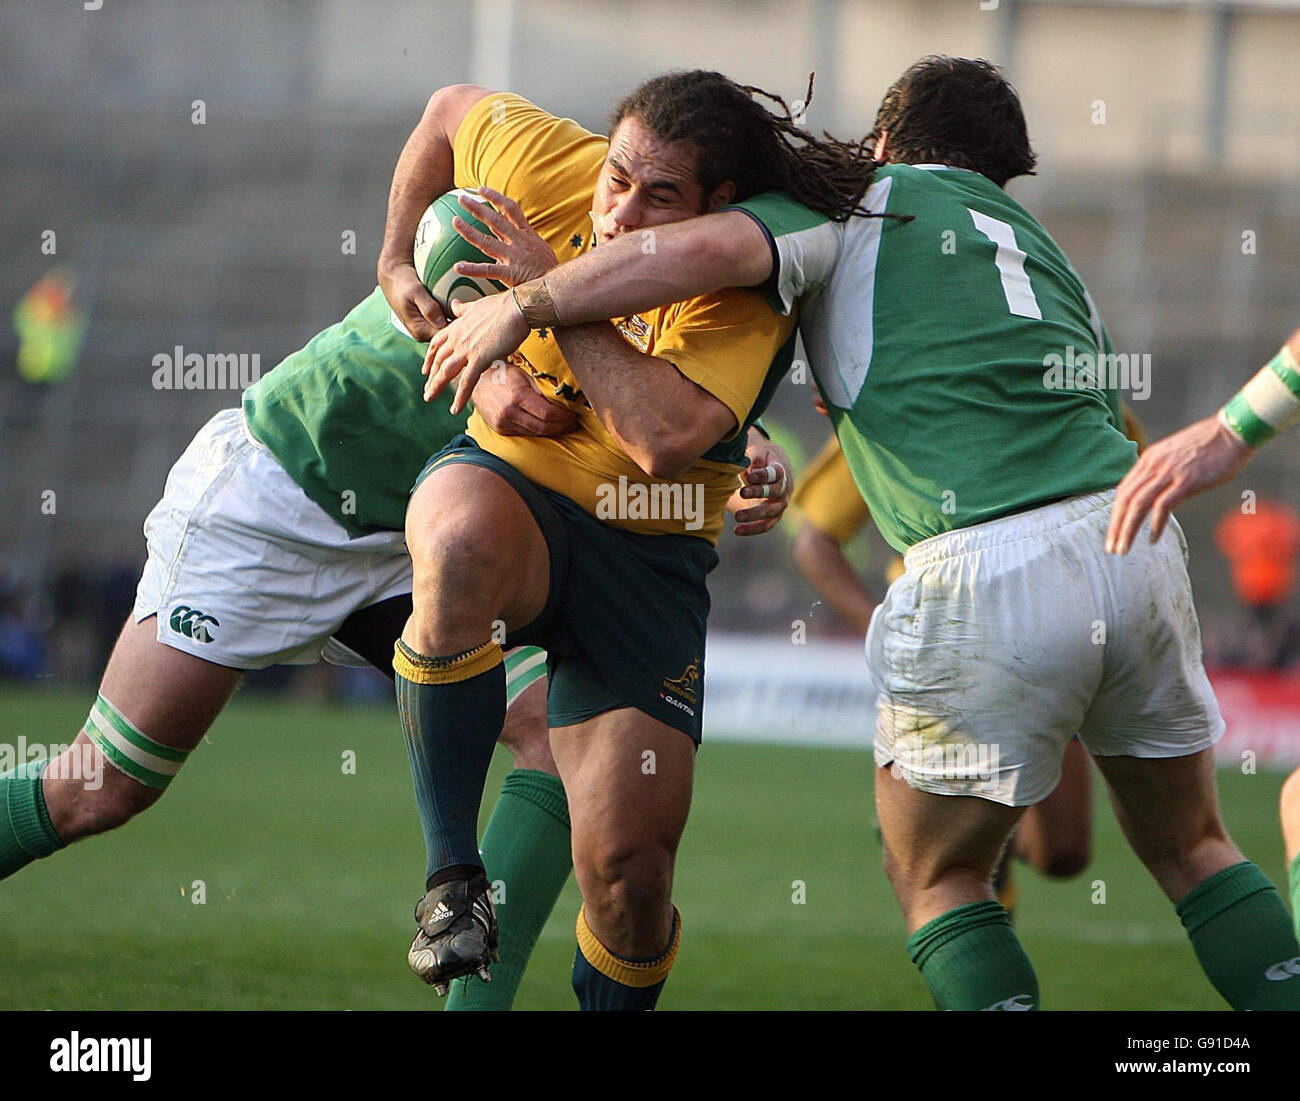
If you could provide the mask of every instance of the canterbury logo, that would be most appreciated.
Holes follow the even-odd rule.
[[[696,701],[695,687],[700,678],[699,660],[690,663],[678,678],[666,678],[662,684],[668,688],[679,693],[692,703]]]
[[[1031,1011],[1033,1007],[1033,996],[1028,994],[1019,994],[985,1007],[984,1011]]]
[[[1285,981],[1300,975],[1300,956],[1275,964],[1266,969],[1265,974],[1266,979],[1276,982]]]
[[[209,629],[209,625],[214,628],[220,626],[219,622],[215,617],[181,604],[172,610],[169,621],[171,628],[175,631],[198,642],[205,643],[212,641],[212,635]]]

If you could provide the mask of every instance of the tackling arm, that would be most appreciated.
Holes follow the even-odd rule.
[[[626,453],[644,472],[657,479],[672,479],[685,471],[713,445],[737,429],[736,417],[724,403],[686,377],[669,361],[637,351],[610,323],[602,322],[558,329],[553,331],[565,358],[597,416]]]
[[[458,231],[498,260],[493,264],[457,263],[457,273],[500,279],[515,288],[524,301],[540,299],[561,321],[546,326],[554,330],[624,316],[736,286],[754,286],[768,279],[773,267],[772,247],[763,229],[743,211],[723,211],[628,234],[550,270],[543,276],[520,283],[512,252],[519,244],[494,243]],[[432,339],[422,370],[430,377],[424,397],[429,400],[459,376],[452,409],[458,413],[481,374],[516,350],[528,335],[529,327],[513,295],[492,295],[456,309],[457,324],[441,329]],[[485,208],[473,208],[497,230],[527,238],[526,222],[520,214],[506,231],[502,218]],[[508,211],[517,206],[500,195],[492,198]]]
[[[772,248],[762,228],[747,214],[734,209],[627,234],[550,271],[543,280],[563,326],[624,316],[728,288],[756,286],[768,278],[773,268]]]

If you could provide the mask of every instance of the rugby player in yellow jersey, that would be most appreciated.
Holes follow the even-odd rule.
[[[472,416],[467,435],[434,456],[412,496],[406,524],[415,577],[415,610],[395,654],[399,705],[408,737],[429,854],[425,895],[416,909],[419,930],[408,957],[415,972],[438,988],[462,974],[485,974],[497,938],[491,896],[477,848],[474,826],[502,699],[501,645],[532,639],[548,649],[550,744],[568,795],[575,869],[583,896],[573,983],[583,1009],[651,1009],[676,955],[682,925],[671,900],[672,865],[689,806],[695,750],[700,736],[707,588],[723,508],[745,463],[737,445],[783,374],[793,347],[793,326],[754,292],[736,289],[608,323],[533,333],[516,357],[545,397],[574,411],[576,429],[551,439],[501,436]],[[769,113],[744,89],[716,73],[692,72],[655,78],[619,105],[608,141],[515,96],[467,86],[447,90],[449,122],[423,158],[443,173],[411,192],[406,211],[390,209],[390,235],[402,255],[422,203],[451,186],[481,190],[497,207],[471,206],[501,237],[536,236],[542,272],[580,251],[634,233],[652,249],[654,228],[778,186],[842,219],[854,209],[870,177],[862,149],[821,143],[787,145],[788,122]],[[806,168],[812,153],[841,160],[838,190]]]
[[[867,659],[877,693],[876,786],[889,877],[909,927],[908,950],[941,1009],[1037,1009],[1039,983],[1004,910],[992,899],[991,873],[1019,817],[1053,789],[1069,739],[1082,737],[1108,781],[1129,842],[1174,906],[1208,978],[1234,1009],[1298,1008],[1300,946],[1277,891],[1231,840],[1218,813],[1211,748],[1223,725],[1199,656],[1199,639],[1178,532],[1173,531],[1123,565],[1107,560],[1102,543],[1114,488],[1132,464],[1135,449],[1119,430],[1118,390],[1089,375],[1065,384],[1058,368],[1080,347],[1092,365],[1115,353],[1085,288],[1041,225],[1002,188],[1035,163],[1018,97],[994,67],[980,60],[930,56],[910,67],[883,98],[873,137],[880,162],[865,204],[881,218],[835,225],[774,194],[740,204],[762,232],[752,236],[732,211],[667,226],[650,256],[621,241],[518,289],[531,311],[510,313],[510,301],[475,303],[430,345],[435,382],[468,385],[535,325],[574,325],[725,286],[759,286],[799,303],[813,374],[826,391],[854,478],[892,546],[908,551],[906,572],[873,620]],[[988,749],[988,766],[947,765],[948,746]],[[962,242],[950,257],[924,244],[949,227]],[[923,750],[944,746],[943,762]]]

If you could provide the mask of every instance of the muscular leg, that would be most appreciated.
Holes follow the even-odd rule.
[[[490,636],[497,620],[511,630],[529,624],[543,612],[549,589],[549,553],[544,539],[526,503],[504,478],[484,468],[467,463],[449,463],[432,472],[412,497],[407,514],[407,540],[413,563],[413,613],[401,637],[410,648],[421,654],[451,654],[477,646]]]
[[[491,755],[506,718],[505,683],[499,628],[519,629],[541,616],[549,591],[549,550],[527,504],[504,478],[482,467],[463,463],[448,463],[430,473],[413,496],[407,515],[407,542],[413,562],[413,613],[405,628],[394,659],[398,705],[406,738],[428,857],[425,884],[428,892],[416,908],[419,930],[407,960],[420,977],[445,993],[449,980],[474,971],[486,976],[497,934],[477,839],[477,818]]]
[[[242,675],[240,671],[211,663],[158,643],[155,622],[152,617],[139,623],[128,620],[116,644],[98,690],[122,719],[152,743],[185,753],[194,749],[228,699]],[[119,826],[161,798],[162,788],[149,786],[109,763],[83,729],[68,748],[45,768],[40,790],[49,823],[63,845]],[[20,792],[17,774],[0,777],[0,801],[13,801],[32,792]],[[0,836],[0,866],[11,872],[26,863],[19,848],[11,852]]]
[[[1063,759],[1061,779],[1053,793],[1040,803],[1028,809],[1015,833],[1012,844],[1014,855],[1052,878],[1069,878],[1081,873],[1091,860],[1092,777],[1089,756],[1082,744],[1076,740],[1069,742]]]
[[[993,870],[1025,808],[1009,807],[976,797],[939,795],[914,789],[888,768],[876,769],[876,803],[882,831],[885,868],[907,923],[909,953],[925,978],[940,1009],[1037,1009],[1038,989],[1034,973],[1015,936],[1006,911],[995,901],[991,881]]]
[[[575,958],[574,985],[583,1009],[652,1009],[675,956],[681,929],[671,899],[675,855],[689,813],[696,746],[685,733],[633,709],[621,708],[601,714],[583,723],[551,730],[551,746],[568,794],[573,826],[573,860],[585,907],[579,921],[579,949]]]
[[[504,675],[497,623],[516,630],[539,617],[549,591],[549,552],[528,506],[501,476],[469,463],[450,463],[432,472],[412,497],[407,516],[407,542],[412,555],[414,609],[398,647],[397,696],[408,745],[429,857],[425,875],[431,888],[437,874],[481,867],[477,842],[477,815],[488,765],[505,720]]]
[[[1300,954],[1285,908],[1274,887],[1229,839],[1219,815],[1212,749],[1188,756],[1156,760],[1119,756],[1095,758],[1111,790],[1118,819],[1131,846],[1176,907],[1207,976],[1228,1002],[1236,1009],[1300,1009],[1300,967],[1277,970]]]
[[[995,864],[1025,808],[1008,807],[977,797],[939,795],[914,789],[888,768],[876,769],[876,801],[884,845],[885,870],[903,912],[909,934],[957,906],[994,898],[990,880]]]
[[[499,741],[511,754],[515,769],[539,772],[559,779],[559,772],[551,751],[546,719],[547,682],[544,676],[527,688],[509,708]]]

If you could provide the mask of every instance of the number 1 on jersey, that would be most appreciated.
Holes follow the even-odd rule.
[[[1042,314],[1024,266],[1026,255],[1018,246],[1012,226],[1005,222],[967,208],[977,230],[996,245],[995,262],[1009,310],[1013,315],[1042,320]]]

